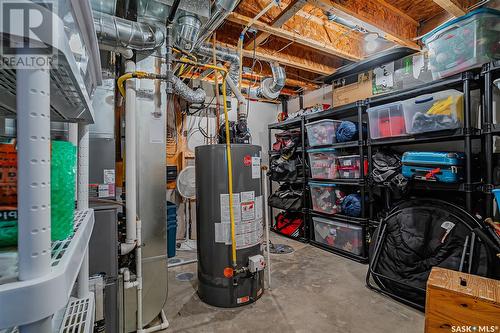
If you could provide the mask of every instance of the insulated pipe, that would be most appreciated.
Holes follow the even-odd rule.
[[[19,281],[25,281],[40,278],[50,272],[51,252],[51,234],[50,230],[51,222],[50,192],[51,188],[50,177],[50,75],[48,69],[17,69],[16,74],[17,127],[18,159],[18,175],[17,179],[18,193],[18,259]],[[51,316],[19,327],[20,333],[48,333],[52,332]]]
[[[190,103],[195,103],[200,104],[205,103],[206,93],[203,89],[199,88],[194,90],[188,86],[180,79],[176,76],[172,76],[172,86],[174,93],[178,95]]]
[[[126,141],[125,145],[126,159],[126,216],[126,244],[129,244],[128,249],[129,249],[135,245],[137,236],[136,233],[136,219],[137,215],[136,198],[136,113],[136,79],[129,79],[126,83],[125,120],[125,137]],[[132,61],[127,61],[125,65],[125,70],[128,72],[135,72],[135,63]]]
[[[280,67],[278,63],[270,63],[271,69],[272,69],[273,77],[262,80],[260,87],[249,88],[249,95],[254,98],[261,98],[274,99],[278,98],[282,88],[285,86],[286,78],[286,74],[284,68]]]
[[[162,26],[141,22],[131,21],[104,13],[93,11],[94,20],[94,24],[99,43],[100,45],[104,45],[107,50],[112,50],[121,53],[124,49],[145,50],[154,50],[161,46],[165,39],[165,34]]]
[[[234,52],[227,48],[216,45],[215,48],[215,52],[216,58],[220,60],[220,61],[229,62],[229,68],[228,75],[227,79],[231,78],[230,79],[237,84],[239,77],[240,63],[240,59],[238,55]],[[208,44],[202,44],[196,52],[196,53],[204,57],[213,57],[213,52],[212,45]],[[238,90],[233,87],[229,86],[229,81],[227,81],[227,87],[236,95]]]

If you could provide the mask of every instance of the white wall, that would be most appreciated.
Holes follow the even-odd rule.
[[[310,107],[319,104],[328,104],[332,105],[332,85],[324,85],[324,86],[315,90],[307,92],[303,95],[304,103],[304,108]],[[299,98],[298,96],[288,101],[288,112],[293,113],[299,111],[300,107],[299,106]]]
[[[262,162],[268,164],[268,132],[267,128],[268,124],[276,122],[278,113],[282,111],[282,104],[276,104],[251,101],[249,105],[248,120],[248,125],[252,138],[252,144],[258,145],[262,147]],[[190,116],[186,120],[186,129],[192,127],[192,132],[188,134],[188,146],[190,150],[194,152],[195,147],[206,144],[206,138],[197,130],[199,121],[201,120],[200,125],[206,131],[207,122],[206,117]],[[177,230],[177,239],[184,239],[186,224],[186,207],[176,192],[169,190],[167,193],[167,200],[174,202],[178,205],[177,216],[178,225]],[[196,238],[196,221],[195,204],[194,201],[191,205],[192,229],[193,233],[191,235],[192,240]],[[236,120],[236,109],[237,101],[233,98],[230,105],[234,106],[229,112],[229,120]],[[215,117],[211,116],[209,120],[210,135],[215,135],[216,122]],[[211,94],[211,89],[205,86],[206,93]],[[212,96],[207,96],[207,104],[212,100]],[[221,122],[224,118],[221,104]]]
[[[268,159],[267,151],[269,150],[268,141],[268,134],[267,125],[277,121],[277,115],[281,112],[282,108],[281,104],[277,104],[253,101],[251,101],[249,105],[248,120],[248,125],[252,138],[252,144],[258,145],[262,147],[262,154],[263,162],[267,163]],[[205,144],[203,135],[198,132],[194,132],[190,137],[188,141],[189,148],[193,151],[196,146]],[[231,105],[234,107],[229,112],[229,120],[236,121],[236,109],[237,101],[233,97]],[[194,123],[196,128],[198,123],[199,117],[193,117],[188,117],[187,122],[188,125]],[[209,126],[212,134],[215,132],[215,118],[211,118],[209,118]],[[206,119],[204,119],[200,122],[205,130],[206,125]],[[221,122],[223,118],[222,106],[221,109]]]

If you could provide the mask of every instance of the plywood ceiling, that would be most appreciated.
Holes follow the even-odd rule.
[[[270,71],[266,61],[276,61],[285,67],[288,79],[287,86],[291,91],[305,89],[314,89],[322,76],[333,73],[337,68],[370,55],[365,48],[364,34],[349,29],[342,25],[328,21],[324,11],[340,12],[355,21],[368,23],[380,32],[389,43],[381,43],[385,45],[401,45],[416,49],[420,48],[415,39],[421,33],[424,23],[426,31],[442,22],[446,18],[466,10],[476,0],[281,0],[278,6],[271,8],[254,26],[256,33],[250,32],[245,36],[244,51],[244,66],[251,67],[253,57],[261,61],[254,68],[254,74],[245,74],[254,80],[270,75]],[[229,47],[236,48],[240,32],[247,23],[272,0],[241,0],[235,11],[217,31],[217,42]]]

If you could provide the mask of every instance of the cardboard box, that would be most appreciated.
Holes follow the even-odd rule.
[[[356,76],[338,80],[333,83],[333,107],[337,107],[343,105],[352,103],[357,101],[366,99],[372,96],[372,71],[363,73]]]
[[[446,269],[434,267],[431,272],[427,284],[426,300],[425,333],[447,332],[500,332],[500,281]]]

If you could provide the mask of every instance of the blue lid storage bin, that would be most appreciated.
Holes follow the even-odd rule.
[[[309,182],[312,205],[313,210],[321,213],[330,214],[335,214],[341,212],[341,196],[339,188],[337,188],[335,184],[316,182]]]
[[[488,8],[481,8],[466,15],[455,19],[440,26],[423,36],[422,41],[428,50],[429,54],[430,67],[434,80],[459,73],[468,69],[479,67],[483,64],[500,58],[500,49],[499,45],[500,37],[500,11]]]

